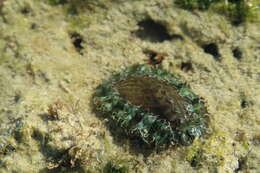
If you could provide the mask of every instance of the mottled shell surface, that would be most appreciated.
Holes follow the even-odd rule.
[[[165,119],[171,122],[173,122],[181,118],[181,117],[185,117],[187,113],[186,108],[188,104],[178,93],[178,91],[176,88],[166,84],[159,80],[152,77],[144,76],[133,76],[135,77],[130,77],[125,80],[120,82],[116,84],[114,88],[118,91],[123,98],[133,105],[140,106],[147,111],[153,113],[161,118]]]

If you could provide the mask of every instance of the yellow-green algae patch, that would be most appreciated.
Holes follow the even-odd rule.
[[[13,172],[29,173],[62,172],[102,172],[109,162],[113,169],[127,168],[128,172],[155,172],[165,173],[174,172],[178,173],[195,172],[251,172],[255,173],[259,172],[260,149],[259,138],[260,124],[259,63],[259,22],[248,23],[244,25],[234,26],[222,15],[205,11],[189,11],[178,8],[173,1],[163,0],[138,1],[70,1],[62,5],[51,5],[49,1],[17,0],[5,0],[0,11],[0,86],[1,90],[0,115],[0,172],[6,173]],[[163,68],[184,78],[190,85],[193,91],[205,99],[210,116],[211,135],[195,141],[189,147],[171,147],[166,150],[149,150],[138,145],[133,145],[129,140],[121,140],[119,136],[110,132],[105,125],[106,120],[99,119],[93,111],[91,100],[96,87],[114,72],[118,72],[133,64],[141,64],[146,62],[147,58],[143,51],[148,48],[153,50],[168,53],[162,64]],[[164,26],[169,35],[178,37],[163,41],[151,42],[142,38],[153,37],[149,34],[139,38],[135,33],[141,29],[145,30],[150,27],[137,25],[148,19]],[[220,56],[217,60],[212,56],[211,51],[202,49],[208,45],[215,45]],[[71,2],[75,5],[80,2],[80,7],[76,7],[77,13],[68,12]],[[77,33],[80,37],[80,41],[76,45],[70,33]],[[192,63],[192,69],[187,72],[181,67],[188,63]],[[83,47],[79,53],[77,49],[78,44]]]
[[[258,18],[259,12],[260,4],[258,0],[234,0],[236,1],[230,0],[176,0],[176,4],[185,9],[192,10],[211,10],[218,13],[226,16],[234,25],[238,25],[242,23],[249,22],[258,21],[259,23],[259,16]]]

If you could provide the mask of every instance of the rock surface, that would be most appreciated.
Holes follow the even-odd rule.
[[[220,172],[218,173],[249,172],[255,173],[260,172],[260,42],[260,23],[248,23],[234,27],[229,20],[223,16],[207,11],[188,11],[177,7],[172,0],[134,0],[130,1],[112,0],[83,1],[78,0],[66,1],[59,5],[53,5],[47,0],[40,1],[28,0],[5,0],[0,10],[0,173],[7,173],[15,172],[24,173],[77,172],[101,172],[107,163],[111,161],[115,164],[124,165],[130,172],[155,173]],[[109,78],[113,72],[117,72],[131,65],[147,63],[148,57],[144,52],[145,48],[168,54],[162,62],[163,68],[184,78],[196,94],[202,96],[206,101],[210,117],[211,135],[195,140],[191,146],[185,147],[173,147],[166,150],[151,151],[111,133],[106,126],[105,120],[98,118],[92,109],[91,99],[95,89],[103,80]]]

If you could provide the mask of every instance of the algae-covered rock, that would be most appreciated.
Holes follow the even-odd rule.
[[[222,173],[247,172],[260,173],[259,117],[260,113],[259,80],[260,69],[259,0],[245,1],[199,1],[210,2],[208,8],[198,8],[186,9],[174,0],[29,0],[0,0],[0,173],[16,172],[23,173],[47,173],[62,172],[73,173],[113,171],[119,172],[166,173],[172,172],[176,173],[217,172]],[[104,89],[111,89],[113,96],[120,96],[123,105],[114,113],[107,111],[101,116],[94,110],[93,97],[101,86],[110,86]],[[127,124],[128,116],[118,116],[126,102],[131,110],[137,109],[148,115]],[[133,68],[132,74],[139,73],[143,67],[147,75],[133,76],[125,72]],[[198,120],[192,127],[178,129],[178,125],[191,122]],[[164,132],[176,131],[188,138],[180,140],[181,135],[173,137],[173,133]],[[101,107],[111,109],[111,103],[98,102]],[[178,144],[162,148],[161,142]],[[116,75],[123,80],[115,80]],[[150,126],[154,122],[159,127]],[[178,99],[171,103],[173,97]],[[193,0],[181,2],[196,2]],[[144,93],[141,89],[150,91]],[[115,124],[115,119],[121,120]],[[131,135],[128,130],[134,130]],[[182,146],[182,142],[189,145]],[[127,129],[126,133],[121,129]],[[157,147],[152,147],[157,143]]]

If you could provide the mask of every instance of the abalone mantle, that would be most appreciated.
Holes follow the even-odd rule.
[[[109,118],[110,122],[120,126],[128,135],[135,136],[139,138],[146,143],[158,145],[163,144],[169,144],[169,143],[186,145],[191,144],[194,139],[203,135],[206,132],[208,115],[203,100],[192,92],[185,83],[181,82],[179,78],[163,69],[159,67],[154,67],[146,65],[134,65],[117,74],[113,75],[109,80],[105,81],[98,87],[94,97],[94,104],[97,111],[102,113],[104,116]]]

